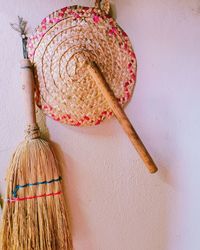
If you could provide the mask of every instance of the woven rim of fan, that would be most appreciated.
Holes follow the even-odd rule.
[[[71,6],[55,11],[43,20],[34,33],[28,40],[29,57],[35,66],[36,90],[36,103],[44,112],[55,120],[67,124],[78,126],[85,126],[98,125],[106,118],[112,117],[113,113],[108,104],[96,85],[93,79],[88,73],[84,66],[84,61],[95,61],[112,89],[119,102],[123,107],[130,99],[132,95],[136,79],[136,58],[129,39],[127,35],[118,25],[114,19],[109,16],[103,11],[97,8],[77,6]]]

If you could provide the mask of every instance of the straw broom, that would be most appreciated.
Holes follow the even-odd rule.
[[[23,44],[24,58],[21,62],[21,74],[23,87],[25,94],[27,122],[27,128],[25,136],[25,141],[18,146],[11,160],[7,176],[7,190],[2,219],[0,241],[0,250],[28,250],[32,249],[37,250],[68,250],[72,249],[72,244],[70,235],[68,218],[61,186],[61,177],[58,168],[58,163],[52,150],[48,142],[40,138],[40,133],[36,121],[34,101],[34,79],[31,62],[27,59],[26,42],[26,36],[25,32],[26,24],[21,17],[19,20],[19,27],[12,26],[22,34]]]

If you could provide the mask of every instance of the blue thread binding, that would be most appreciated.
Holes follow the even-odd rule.
[[[53,179],[49,181],[38,182],[29,184],[21,185],[16,185],[13,191],[12,192],[12,193],[15,199],[16,197],[17,199],[17,193],[20,188],[23,188],[33,186],[46,184],[50,184],[54,182],[57,182],[62,180],[62,179],[61,175],[58,179]]]

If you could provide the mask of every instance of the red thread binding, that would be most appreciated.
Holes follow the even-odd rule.
[[[12,202],[22,201],[34,199],[39,198],[45,197],[54,196],[62,194],[62,191],[55,193],[46,194],[35,196],[21,198],[9,199],[8,198],[8,203],[14,203]]]

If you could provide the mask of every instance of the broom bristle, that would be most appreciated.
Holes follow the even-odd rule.
[[[18,147],[12,158],[8,172],[7,179],[7,202],[5,202],[3,211],[0,244],[0,249],[3,250],[61,250],[72,250],[72,243],[70,233],[68,216],[63,195],[61,189],[61,179],[56,158],[49,144],[44,140],[38,138],[34,139],[26,140],[18,146]]]

